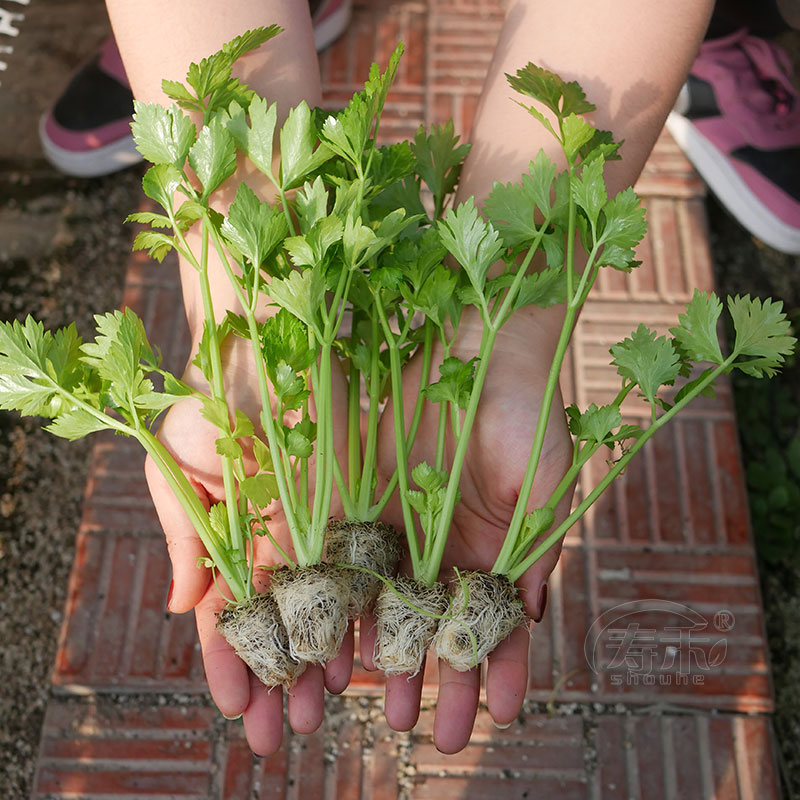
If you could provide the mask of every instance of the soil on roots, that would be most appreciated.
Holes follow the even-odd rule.
[[[454,590],[451,605],[452,616],[442,621],[432,643],[437,655],[458,671],[466,671],[478,665],[517,627],[527,623],[523,605],[515,587],[505,575],[479,571],[462,571],[460,578],[453,581]]]
[[[325,563],[311,566],[292,569],[285,567],[274,572],[270,585],[288,635],[290,652],[295,659],[306,662],[322,664],[334,658],[339,652],[348,625],[349,581],[343,570]]]
[[[425,654],[437,629],[441,615],[446,611],[448,604],[447,587],[439,582],[429,587],[409,577],[400,577],[394,580],[394,590],[385,585],[378,596],[375,606],[377,629],[375,648],[375,664],[387,675],[407,674],[411,676],[416,675],[421,669]]]
[[[365,568],[385,577],[394,575],[401,553],[401,536],[393,527],[380,522],[362,522],[341,520],[330,523],[326,533],[327,561],[332,564],[345,564]],[[346,570],[351,585],[348,614],[351,619],[358,618],[372,606],[383,584],[380,579],[368,573],[355,570]]]
[[[264,593],[242,603],[231,603],[220,612],[217,623],[217,629],[234,649],[237,654],[266,686],[271,687],[280,685],[287,689],[291,688],[307,666],[291,656],[288,635],[281,619],[276,601],[270,593]]]

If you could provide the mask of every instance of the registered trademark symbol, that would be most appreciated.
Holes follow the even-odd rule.
[[[714,625],[717,630],[721,632],[728,632],[734,627],[735,621],[734,614],[728,610],[719,610],[714,617]]]

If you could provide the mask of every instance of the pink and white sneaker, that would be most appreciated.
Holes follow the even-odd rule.
[[[75,73],[62,94],[40,120],[39,134],[45,158],[60,171],[68,175],[80,177],[96,177],[109,174],[140,162],[142,157],[135,148],[130,128],[133,105],[133,98],[115,40],[109,37],[98,53]],[[322,50],[333,42],[347,29],[352,13],[352,0],[309,0],[316,50]]]
[[[788,55],[769,41],[750,36],[743,30],[729,36],[704,43],[667,123],[667,128],[719,200],[749,232],[772,248],[789,254],[800,254],[800,95],[790,79],[792,68]]]

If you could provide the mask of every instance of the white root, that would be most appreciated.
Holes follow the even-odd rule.
[[[347,564],[365,568],[385,577],[394,575],[401,553],[401,536],[393,527],[380,522],[361,522],[341,520],[329,523],[326,533],[326,561],[332,564]],[[379,579],[368,573],[355,570],[345,570],[351,583],[348,616],[355,620],[372,606],[383,584]]]
[[[290,653],[288,635],[280,617],[276,601],[270,593],[258,594],[249,601],[228,604],[218,615],[217,629],[234,649],[237,654],[267,687],[282,686],[287,689],[291,688],[307,666],[293,658]]]
[[[349,582],[341,569],[329,564],[317,565],[293,569],[285,568],[274,571],[270,585],[288,635],[290,653],[296,660],[322,664],[334,658],[339,652],[348,625],[347,612],[349,600]]]
[[[505,575],[476,571],[461,572],[461,580],[453,580],[454,593],[450,606],[452,617],[443,620],[432,643],[437,655],[458,671],[466,671],[478,665],[517,627],[526,623],[524,608],[516,588]],[[468,602],[465,603],[465,586],[468,593]],[[474,641],[470,636],[469,631],[474,635]]]
[[[407,577],[397,577],[394,582],[394,588],[402,597],[398,596],[390,587],[384,586],[378,596],[375,606],[377,621],[377,632],[374,659],[377,666],[387,675],[416,675],[421,669],[424,657],[439,624],[439,618],[446,610],[448,603],[447,590],[445,584],[437,583],[430,587]],[[420,613],[417,609],[422,609],[426,614]]]

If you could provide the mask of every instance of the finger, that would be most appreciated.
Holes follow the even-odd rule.
[[[339,694],[344,691],[349,683],[352,672],[354,649],[354,623],[350,622],[338,655],[326,664],[324,670],[324,681],[325,687],[331,694]]]
[[[527,689],[528,672],[529,635],[527,627],[520,626],[513,631],[510,636],[498,645],[488,659],[486,684],[487,702],[490,715],[497,725],[508,726],[520,713]]]
[[[387,723],[393,730],[402,732],[411,730],[417,722],[419,715],[424,672],[424,661],[422,668],[416,676],[412,677],[405,675],[387,675],[385,682],[385,716]]]
[[[520,592],[520,596],[524,603],[527,616],[534,621],[541,621],[547,596],[547,582],[560,557],[561,549],[561,543],[557,543],[548,551],[520,577],[516,584]]]
[[[295,732],[301,734],[311,734],[321,725],[324,714],[324,680],[322,667],[318,665],[309,665],[299,678],[296,684],[289,692],[288,705],[288,716],[290,725]]]
[[[368,671],[375,671],[377,668],[374,662],[374,651],[377,632],[377,624],[374,614],[365,614],[360,618],[359,629],[359,638],[360,658],[362,666]]]
[[[474,724],[479,700],[480,686],[480,669],[476,668],[465,672],[458,672],[440,659],[439,664],[439,686],[433,732],[434,743],[438,750],[446,754],[452,754],[461,750],[468,744]]]
[[[283,693],[280,687],[266,688],[251,671],[249,675],[250,687],[250,703],[242,715],[246,738],[249,745],[254,754],[261,757],[271,755],[278,751],[281,745],[283,730]]]
[[[207,552],[186,513],[153,460],[148,456],[145,466],[146,479],[157,514],[165,535],[169,555],[172,566],[173,580],[168,609],[176,613],[183,613],[192,609],[200,600],[208,588],[210,577],[209,570],[197,568],[198,558],[207,556]]]
[[[224,601],[212,589],[205,596],[195,608],[196,622],[203,656],[203,660],[207,681],[212,698],[222,714],[228,718],[235,718],[243,714],[250,702],[250,684],[247,667],[236,654],[224,638],[216,629],[216,616]]]

